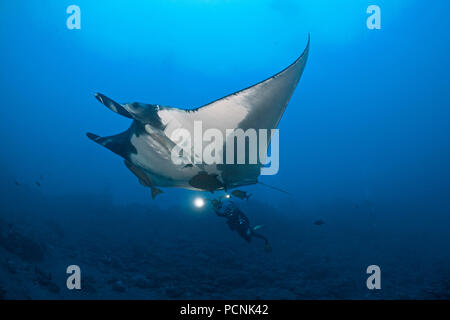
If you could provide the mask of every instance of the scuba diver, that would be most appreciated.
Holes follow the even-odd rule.
[[[252,237],[261,239],[265,241],[265,251],[269,253],[272,249],[267,238],[255,231],[263,226],[250,227],[250,223],[248,218],[236,205],[233,201],[229,200],[225,203],[222,203],[221,198],[210,200],[214,210],[217,216],[224,217],[227,219],[227,223],[231,230],[235,230],[240,236],[248,242],[251,242]]]

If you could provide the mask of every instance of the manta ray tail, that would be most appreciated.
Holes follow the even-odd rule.
[[[95,98],[104,105],[111,110],[119,114],[128,118],[133,118],[127,110],[120,104],[100,93],[95,93]]]
[[[264,186],[268,187],[275,190],[286,194],[292,196],[292,194],[286,191],[276,187],[263,183],[259,181],[258,180],[258,184],[260,184]]]

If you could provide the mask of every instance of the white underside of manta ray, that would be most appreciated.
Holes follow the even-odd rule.
[[[287,68],[273,76],[252,86],[222,98],[196,109],[188,110],[136,102],[132,103],[120,104],[99,93],[95,95],[100,102],[116,113],[133,120],[129,129],[122,133],[106,137],[101,137],[91,133],[86,133],[89,138],[109,149],[123,158],[127,168],[137,176],[141,184],[151,188],[153,198],[162,191],[156,187],[174,187],[213,192],[217,190],[226,190],[238,187],[257,183],[261,170],[261,164],[205,164],[188,166],[176,164],[171,160],[171,152],[176,143],[170,138],[175,130],[181,127],[193,132],[194,121],[201,121],[203,130],[214,128],[223,132],[227,129],[271,129],[276,128],[304,70],[308,55],[309,43],[309,38],[307,47],[299,58]]]

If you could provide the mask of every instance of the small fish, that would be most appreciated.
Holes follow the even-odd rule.
[[[40,182],[36,181],[36,184],[39,188],[41,186]]]
[[[252,194],[247,194],[247,192],[239,190],[235,190],[231,192],[232,195],[242,200],[246,199],[247,201],[249,198]]]
[[[318,226],[321,226],[326,223],[322,220],[318,220],[313,223]]]

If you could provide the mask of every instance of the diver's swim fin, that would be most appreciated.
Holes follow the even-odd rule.
[[[155,187],[151,187],[151,191],[152,199],[156,199],[154,198],[159,194],[163,193],[163,191]]]

